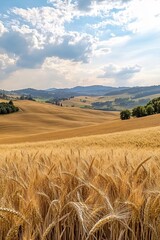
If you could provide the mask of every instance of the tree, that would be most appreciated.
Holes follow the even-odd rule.
[[[24,100],[25,98],[24,94],[23,96],[22,94],[20,97],[20,100]]]
[[[157,113],[160,113],[160,101],[157,101]]]
[[[9,101],[9,103],[4,102],[6,103],[2,102],[0,104],[0,114],[7,114],[19,111],[19,108],[15,106],[14,106],[13,102],[12,105]]]
[[[160,97],[156,98],[155,98],[150,101],[149,102],[146,106],[147,108],[148,105],[152,105],[154,109],[154,113],[160,113]]]
[[[2,107],[1,110],[1,114],[7,114],[7,111],[5,107]]]
[[[120,116],[121,120],[125,120],[130,119],[131,115],[131,112],[128,110],[124,110],[120,112]]]
[[[13,106],[14,105],[12,99],[11,101],[10,99],[9,104]]]
[[[147,115],[151,115],[154,114],[154,107],[150,104],[151,105],[147,105],[145,109],[146,109],[146,111]]]
[[[132,110],[132,116],[135,117],[139,118],[140,117],[146,116],[147,114],[145,107],[141,106],[139,106],[137,107]]]

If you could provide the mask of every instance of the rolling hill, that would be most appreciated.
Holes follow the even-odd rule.
[[[65,106],[71,107],[71,106],[84,108],[101,110],[106,111],[120,111],[126,109],[130,109],[141,105],[144,106],[148,102],[154,98],[158,97],[160,94],[160,85],[155,86],[133,87],[114,87],[98,85],[91,86],[76,86],[78,87],[59,89],[53,88],[41,90],[30,88],[10,91],[0,90],[0,97],[4,99],[17,99],[34,100],[42,102],[46,102],[55,104],[56,103],[62,104]]]
[[[126,95],[131,97],[135,99],[143,97],[148,97],[151,95],[160,94],[160,85],[153,86],[133,87],[114,87],[98,85],[95,85],[91,86],[76,86],[78,87],[59,89],[53,88],[42,90],[35,89],[31,88],[15,90],[11,91],[0,90],[0,93],[4,93],[10,95],[30,95],[34,98],[42,98],[46,99],[55,98],[68,98],[72,96],[109,96]]]
[[[20,111],[17,114],[3,115],[0,116],[0,124],[1,132],[0,141],[1,143],[12,142],[16,142],[21,137],[25,141],[30,141],[37,137],[35,136],[42,134],[46,134],[47,138],[54,138],[55,132],[70,130],[70,129],[83,127],[105,122],[106,121],[110,121],[118,119],[118,113],[114,112],[107,113],[98,111],[88,110],[84,110],[76,108],[65,108],[49,104],[36,102],[32,101],[16,101],[15,105],[19,107]],[[40,138],[39,140],[43,140],[43,137]]]
[[[16,101],[15,105],[19,107],[20,111],[16,113],[8,115],[0,115],[0,127],[1,131],[0,140],[0,144],[41,141],[53,140],[60,139],[93,135],[105,134],[119,132],[152,127],[160,126],[159,115],[149,116],[144,118],[136,119],[132,119],[128,121],[121,121],[119,118],[119,112],[109,112],[92,110],[75,108],[69,108],[61,107],[49,104],[36,102],[32,101]]]

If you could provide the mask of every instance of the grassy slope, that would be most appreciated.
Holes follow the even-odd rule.
[[[42,153],[46,152],[49,150],[56,151],[58,154],[62,149],[62,153],[66,151],[66,149],[71,150],[69,149],[74,149],[82,151],[82,150],[86,151],[86,149],[94,150],[101,149],[112,149],[110,148],[119,149],[117,148],[124,149],[130,151],[133,149],[137,149],[139,152],[142,148],[142,151],[149,151],[151,155],[155,151],[160,151],[160,127],[150,127],[152,128],[147,128],[135,130],[126,131],[122,132],[106,134],[98,135],[94,135],[83,137],[76,137],[68,139],[63,139],[51,141],[34,142],[26,143],[18,143],[10,145],[6,144],[1,145],[0,153],[7,154],[15,150],[15,152],[20,151],[30,151],[36,153],[38,150]]]
[[[156,115],[138,119],[132,119],[128,121],[121,121],[119,118],[119,113],[115,112],[106,112],[90,110],[84,110],[76,108],[71,108],[59,107],[48,104],[34,102],[28,101],[17,101],[16,105],[20,107],[21,111],[18,113],[7,115],[0,116],[0,125],[1,131],[0,140],[0,144],[15,143],[26,142],[43,141],[85,136],[111,133],[131,130],[145,128],[160,126],[159,115]]]
[[[54,136],[53,132],[58,131],[64,131],[68,129],[77,128],[104,122],[105,121],[111,121],[118,118],[118,113],[110,113],[88,110],[83,110],[76,108],[68,108],[58,107],[50,104],[40,103],[29,101],[16,101],[14,104],[20,108],[20,112],[15,114],[5,115],[0,115],[0,127],[1,131],[0,142],[1,143],[13,142],[20,137],[24,141],[29,141],[33,138],[27,136],[41,134],[45,133],[46,135],[45,140],[47,136],[50,138],[50,132],[52,132],[53,138],[54,140]],[[38,139],[43,141],[43,136]],[[20,139],[16,141],[21,141]]]

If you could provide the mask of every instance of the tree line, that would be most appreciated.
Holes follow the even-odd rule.
[[[121,120],[126,120],[131,118],[131,116],[133,117],[137,117],[137,118],[146,116],[160,113],[160,97],[156,98],[155,98],[150,101],[144,106],[140,106],[136,107],[131,110],[129,110],[127,109],[120,112],[120,116]]]
[[[7,114],[19,111],[19,108],[14,105],[11,99],[8,103],[6,102],[1,102],[0,105],[0,114]]]

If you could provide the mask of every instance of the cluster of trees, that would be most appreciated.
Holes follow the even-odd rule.
[[[0,105],[0,114],[7,114],[19,111],[19,108],[15,106],[14,105],[11,99],[9,102],[10,103],[5,102],[1,102]]]
[[[35,99],[30,95],[21,95],[19,99],[22,100],[28,100],[35,101]]]
[[[44,102],[49,103],[50,103],[55,105],[63,107],[61,106],[63,106],[61,102],[58,100],[48,100]]]
[[[113,105],[113,101],[108,101],[104,102],[94,102],[91,104],[94,109],[106,110],[107,111],[112,111],[116,110]]]
[[[129,98],[116,98],[115,101],[115,105],[121,106],[125,106],[123,107],[128,106],[126,107],[130,106],[129,107],[131,106],[132,108],[135,104],[135,101]]]
[[[132,109],[132,111],[128,110],[129,109],[121,111],[120,116],[121,119],[123,120],[130,119],[131,117],[131,116],[139,118],[139,117],[143,117],[146,116],[160,113],[160,97],[158,98],[156,98],[150,101],[144,106],[139,106]]]

